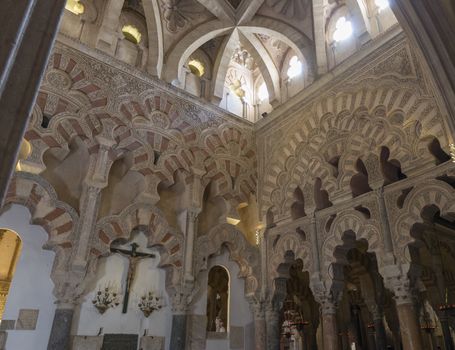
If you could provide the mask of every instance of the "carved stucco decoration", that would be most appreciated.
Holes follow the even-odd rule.
[[[314,271],[313,264],[313,254],[311,250],[311,243],[307,240],[303,239],[302,235],[301,235],[296,232],[287,232],[280,236],[273,242],[273,246],[268,253],[270,258],[269,257],[268,269],[270,272],[268,275],[268,285],[273,291],[274,285],[274,280],[280,276],[279,270],[279,266],[285,263],[285,254],[290,251],[294,254],[294,260],[301,259],[303,263],[303,271],[308,271],[312,275]]]
[[[205,11],[204,7],[194,0],[162,0],[163,17],[166,22],[167,29],[172,33],[176,32],[183,28],[192,18]]]
[[[274,155],[275,161],[268,161],[269,165],[265,170],[264,186],[261,191],[262,211],[273,206],[276,215],[280,216],[287,212],[293,197],[293,192],[297,186],[302,186],[318,176],[322,181],[322,188],[328,192],[332,201],[338,196],[346,196],[350,191],[350,180],[357,171],[354,164],[360,158],[372,166],[369,170],[378,169],[378,163],[368,162],[373,152],[378,157],[382,146],[388,147],[390,154],[389,158],[398,160],[404,172],[413,167],[428,163],[432,157],[427,148],[429,138],[436,136],[441,140],[446,140],[441,123],[433,124],[432,116],[438,113],[430,103],[426,105],[430,108],[420,109],[427,102],[415,101],[421,112],[419,116],[406,114],[406,110],[396,109],[392,106],[382,105],[376,106],[371,110],[361,106],[350,112],[347,105],[334,104],[339,113],[327,112],[318,116],[323,111],[324,101],[318,109],[318,113],[309,115],[299,131],[294,131],[286,138],[290,141],[280,152]],[[339,157],[337,170],[329,162],[335,157]],[[377,171],[374,180],[379,181]],[[358,97],[349,95],[349,100]],[[407,111],[412,111],[408,104]],[[331,104],[336,101],[326,101]],[[289,155],[286,159],[283,155]]]
[[[238,202],[242,202],[247,201],[250,193],[255,192],[257,175],[256,170],[256,160],[254,146],[254,139],[251,133],[242,132],[241,130],[228,124],[224,124],[217,128],[211,128],[206,130],[200,135],[204,146],[200,148],[201,157],[204,159],[205,166],[208,171],[204,178],[205,184],[214,179],[220,195],[229,197],[236,197]]]
[[[148,239],[148,247],[159,247],[161,258],[158,266],[170,270],[166,277],[166,284],[167,288],[173,288],[179,283],[183,264],[184,239],[183,234],[176,229],[170,227],[162,212],[156,207],[152,205],[143,203],[133,203],[125,208],[120,214],[102,218],[96,225],[95,230],[95,237],[93,238],[91,252],[93,258],[110,254],[110,244],[116,239],[123,238],[127,239],[135,228],[143,230]]]
[[[128,152],[132,152],[136,161],[132,169],[145,176],[149,192],[154,193],[160,181],[173,182],[173,174],[178,169],[190,171],[196,157],[203,158],[202,164],[208,167],[205,178],[208,183],[212,176],[224,175],[227,185],[235,179],[234,189],[239,202],[244,200],[250,192],[254,192],[256,187],[256,163],[254,139],[250,128],[246,128],[243,124],[225,117],[170,93],[151,84],[147,86],[121,71],[98,62],[70,49],[57,47],[49,65],[50,78],[45,83],[32,117],[32,121],[25,137],[32,145],[32,153],[28,159],[39,172],[45,169],[43,154],[50,148],[59,148],[59,154],[63,157],[69,150],[69,141],[77,137],[84,141],[90,150],[98,147],[94,136],[104,133],[108,123],[112,133],[108,138],[114,141],[109,153],[113,161]],[[45,109],[49,109],[50,101],[54,95],[59,97],[62,102],[58,102],[47,129],[41,127],[42,117]],[[205,140],[223,140],[223,146],[213,151],[208,149]],[[67,99],[73,95],[77,105]],[[122,81],[120,89],[114,81]],[[61,92],[55,84],[66,90]],[[136,90],[141,91],[137,94],[131,94]],[[226,193],[233,187],[227,186]]]
[[[442,181],[433,179],[435,180],[427,180],[423,183],[416,184],[415,186],[405,199],[403,207],[400,211],[393,203],[387,203],[389,210],[393,210],[398,211],[398,215],[390,224],[394,245],[398,260],[403,264],[410,264],[410,258],[408,250],[408,246],[416,240],[411,235],[411,230],[414,224],[419,223],[423,223],[422,212],[426,207],[434,206],[439,210],[442,217],[450,215],[452,217],[455,213],[455,191],[452,186]]]
[[[375,253],[378,260],[379,266],[382,266],[382,258],[384,254],[383,236],[377,220],[369,219],[365,218],[361,213],[353,209],[348,209],[337,215],[332,224],[329,233],[322,243],[321,250],[321,272],[324,279],[331,278],[331,273],[332,265],[336,263],[345,263],[345,257],[340,256],[336,257],[335,255],[337,247],[345,245],[343,238],[347,232],[352,232],[355,236],[355,240],[364,240],[368,242],[368,250]],[[346,249],[353,248],[347,245]]]
[[[355,112],[360,106],[371,112],[376,106],[384,106],[388,120],[393,124],[400,124],[407,134],[410,129],[422,138],[431,135],[438,138],[442,145],[446,143],[447,136],[443,126],[442,116],[427,80],[415,56],[403,35],[398,35],[379,49],[374,60],[365,61],[360,64],[351,67],[343,73],[333,79],[320,98],[316,99],[309,95],[302,99],[297,103],[286,109],[286,115],[276,119],[276,123],[270,123],[259,130],[257,134],[258,144],[261,149],[259,162],[260,172],[265,174],[270,169],[282,169],[285,159],[276,164],[270,161],[279,159],[284,154],[293,154],[296,146],[302,141],[306,139],[311,129],[321,124],[319,120],[324,114],[331,113],[338,116],[342,111]],[[308,131],[303,133],[296,133],[295,125],[301,125]],[[260,195],[260,205],[262,210],[267,211],[268,207],[261,204],[264,196]],[[266,174],[263,179],[269,178],[272,174]],[[393,66],[393,70],[388,69]]]
[[[66,203],[59,201],[56,193],[52,186],[41,177],[37,175],[17,171],[11,181],[5,202],[6,207],[1,208],[3,212],[9,204],[20,204],[26,206],[32,215],[31,224],[42,226],[49,236],[49,238],[44,248],[53,250],[59,247],[64,249],[68,249],[72,247],[74,231],[79,219],[76,211]],[[60,265],[63,261],[56,264]]]

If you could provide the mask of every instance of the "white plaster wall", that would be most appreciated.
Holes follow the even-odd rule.
[[[42,227],[30,224],[31,215],[26,207],[14,205],[0,216],[0,228],[8,228],[19,234],[23,244],[21,253],[9,293],[3,320],[16,320],[20,309],[39,309],[39,314],[36,331],[9,331],[5,350],[46,350],[54,316],[55,306],[52,291],[54,286],[50,276],[55,255],[54,252],[41,249],[49,237]]]
[[[388,29],[394,25],[397,24],[397,20],[393,13],[393,12],[390,7],[388,7],[380,12],[378,18],[379,16],[379,19],[382,31],[384,31]]]
[[[223,97],[220,103],[220,107],[238,116],[242,117],[243,109],[243,105],[241,99],[237,96],[227,87],[226,86],[223,93]]]
[[[186,74],[185,86],[185,90],[194,95],[198,97],[200,97],[201,93],[201,79],[197,76],[190,72]]]
[[[104,334],[137,334],[142,337],[146,328],[148,335],[166,337],[166,349],[169,349],[170,336],[172,323],[172,315],[168,298],[165,289],[165,271],[157,268],[160,257],[157,251],[145,248],[147,242],[144,235],[140,234],[133,240],[140,245],[139,251],[144,252],[154,253],[157,257],[143,259],[138,263],[131,290],[127,314],[122,314],[123,297],[129,262],[127,258],[117,253],[105,258],[101,258],[98,265],[96,278],[85,297],[83,303],[77,312],[73,335],[97,335],[102,326]],[[92,304],[95,293],[108,284],[115,285],[119,289],[121,302],[119,307],[107,310],[102,316]],[[140,297],[150,290],[156,291],[163,296],[165,307],[146,318],[137,306]],[[127,244],[124,249],[130,249]]]
[[[244,293],[244,279],[238,278],[239,268],[237,264],[229,259],[229,253],[225,248],[220,255],[211,257],[208,262],[208,270],[201,272],[199,277],[202,284],[207,286],[208,278],[208,271],[213,267],[217,265],[223,266],[229,271],[230,279],[229,317],[229,323],[228,332],[230,326],[244,327],[245,335],[244,343],[245,345],[244,350],[254,349],[254,337],[253,316],[249,304],[246,299]],[[197,301],[191,306],[191,313],[197,315],[205,315],[207,303],[207,288],[205,287],[203,291],[198,297]],[[229,344],[229,339],[223,340],[207,339],[206,350],[226,350],[230,349]]]

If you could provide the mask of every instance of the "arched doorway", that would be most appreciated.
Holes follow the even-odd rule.
[[[21,239],[17,233],[11,230],[5,229],[0,229],[0,321],[2,320],[11,284],[22,247],[22,243]]]

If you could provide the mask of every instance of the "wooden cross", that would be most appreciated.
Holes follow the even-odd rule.
[[[137,249],[140,246],[136,243],[130,244],[131,250],[127,250],[113,247],[111,247],[111,252],[120,254],[127,257],[129,261],[128,273],[127,277],[125,290],[123,302],[123,306],[122,313],[127,313],[128,304],[130,291],[132,283],[134,279],[137,265],[140,260],[147,258],[155,258],[155,254],[146,253],[138,252]]]

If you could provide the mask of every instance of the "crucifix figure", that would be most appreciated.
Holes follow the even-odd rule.
[[[130,244],[131,250],[127,250],[113,247],[111,247],[111,252],[120,254],[127,257],[129,261],[128,271],[126,283],[124,296],[122,313],[127,313],[128,304],[130,291],[132,283],[134,279],[137,265],[140,260],[147,258],[155,258],[155,254],[146,253],[138,252],[137,249],[139,246],[138,244],[133,242],[134,243]]]

